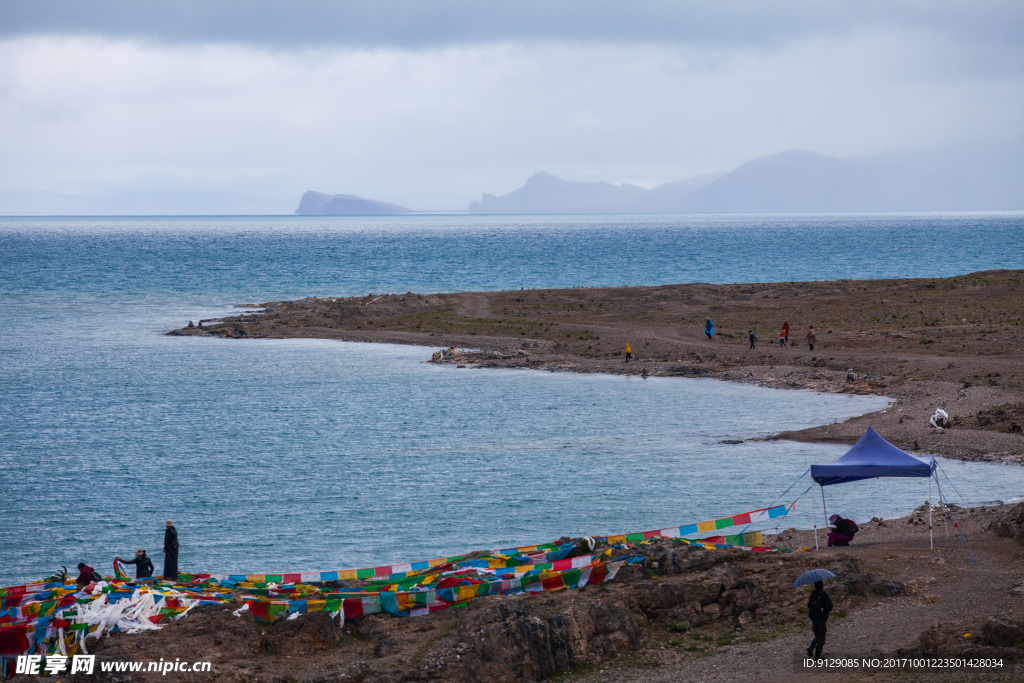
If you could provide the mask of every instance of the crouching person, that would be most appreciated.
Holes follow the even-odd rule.
[[[102,576],[91,567],[82,562],[77,565],[80,573],[76,581],[76,585],[79,591],[80,590],[91,584],[102,580]]]
[[[859,527],[852,520],[843,518],[838,515],[832,515],[829,520],[830,524],[834,526],[834,530],[830,531],[828,538],[828,546],[849,546],[850,542],[854,539],[854,535],[859,531]]]

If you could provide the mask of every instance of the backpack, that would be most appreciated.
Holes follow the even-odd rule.
[[[809,616],[812,621],[826,621],[830,612],[829,599],[826,593],[824,591],[817,593],[809,605]]]
[[[837,531],[842,534],[847,536],[851,536],[859,531],[859,527],[852,520],[846,519],[841,519],[836,526]]]
[[[91,574],[90,579],[92,582],[98,582],[103,580],[103,577],[97,571],[93,570]]]

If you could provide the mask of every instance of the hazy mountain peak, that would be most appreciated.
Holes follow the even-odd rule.
[[[394,204],[361,198],[355,195],[345,194],[330,195],[313,191],[307,191],[302,197],[295,213],[301,215],[383,215],[412,213],[411,209]]]
[[[525,184],[527,186],[548,185],[568,182],[549,173],[541,171],[531,175],[527,180]]]
[[[546,172],[539,172],[529,177],[523,187],[499,197],[485,193],[479,202],[472,202],[469,210],[473,213],[577,213],[617,211],[619,207],[634,201],[647,190],[627,184],[619,186],[603,181],[593,182],[578,182],[565,180]]]
[[[626,184],[618,186],[605,182],[572,182],[543,172],[532,175],[523,187],[500,197],[488,195],[470,205],[470,213],[582,213],[793,212],[924,211],[947,210],[1024,210],[1024,143],[1016,141],[999,146],[963,149],[953,148],[912,153],[891,153],[874,157],[837,158],[805,150],[789,150],[750,160],[728,173],[708,174],[661,185],[649,190]]]

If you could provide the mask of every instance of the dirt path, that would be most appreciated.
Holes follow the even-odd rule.
[[[1013,547],[992,532],[981,533],[975,523],[963,519],[977,563],[972,562],[964,543],[951,526],[948,539],[940,521],[935,526],[935,550],[929,550],[927,527],[893,524],[885,528],[869,524],[849,548],[823,549],[815,553],[821,566],[829,566],[831,558],[848,556],[859,559],[866,570],[898,578],[909,586],[913,594],[890,598],[873,597],[844,616],[834,617],[829,621],[827,645],[823,654],[833,658],[893,657],[901,650],[912,650],[925,630],[942,623],[960,624],[968,632],[981,616],[1002,612],[1024,616],[1024,595],[1010,591],[1024,580],[1024,546]],[[686,680],[714,681],[819,680],[824,676],[831,680],[905,680],[912,672],[891,676],[885,672],[862,671],[842,673],[803,670],[798,663],[811,639],[809,622],[805,628],[761,643],[738,643],[712,656],[686,656],[677,652],[655,651],[661,665],[652,670],[638,671],[627,661],[622,668],[611,662],[600,672],[570,678],[574,681],[593,683],[608,681],[665,683]],[[916,672],[926,680],[946,679],[963,680],[964,669],[941,676],[935,672]],[[1018,672],[986,673],[981,680],[1019,680]],[[792,536],[796,542],[814,542],[808,531]],[[774,674],[766,679],[765,672]]]

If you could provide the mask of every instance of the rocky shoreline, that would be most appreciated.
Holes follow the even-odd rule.
[[[201,607],[158,631],[113,635],[90,644],[99,661],[210,661],[209,674],[105,674],[72,678],[81,681],[170,681],[309,682],[346,681],[400,683],[440,681],[516,683],[542,680],[620,682],[699,680],[765,680],[765,670],[796,680],[815,680],[821,672],[802,673],[795,667],[811,636],[806,614],[807,587],[791,588],[793,578],[809,568],[828,568],[838,576],[826,584],[836,606],[830,621],[826,654],[832,657],[959,657],[1000,659],[1002,665],[979,674],[983,680],[1019,680],[1024,670],[1024,576],[1019,572],[1024,555],[1024,505],[952,510],[970,542],[974,558],[939,508],[935,509],[935,550],[929,550],[926,508],[922,507],[906,518],[866,522],[851,547],[814,550],[813,532],[790,530],[769,539],[773,545],[798,551],[769,553],[695,548],[662,537],[621,551],[643,556],[643,563],[622,568],[614,580],[582,589],[477,599],[465,606],[407,619],[378,614],[340,624],[322,611],[261,625],[248,612],[234,617],[243,589],[234,604]],[[839,676],[839,680],[904,680],[909,671],[861,671]],[[963,680],[969,669],[927,672],[928,680]]]
[[[840,680],[904,680],[909,675],[935,680],[1021,680],[1024,666],[1024,503],[954,511],[955,521],[935,508],[935,549],[931,550],[924,506],[903,519],[866,522],[851,547],[814,549],[814,532],[789,529],[765,542],[796,553],[696,549],[660,537],[627,550],[644,558],[606,583],[570,591],[476,599],[467,606],[406,619],[377,614],[340,625],[321,611],[262,625],[224,605],[203,607],[158,631],[104,638],[92,646],[100,661],[206,660],[214,666],[210,674],[108,674],[80,680],[330,681],[573,681],[626,683],[688,680],[765,681],[765,672],[794,681],[819,679],[822,673],[798,668],[810,636],[806,613],[807,589],[789,587],[794,577],[808,568],[828,568],[838,575],[827,586],[836,604],[825,652],[834,657],[959,657],[999,659],[998,669],[827,671],[828,677]],[[708,377],[788,389],[886,395],[895,401],[888,409],[842,422],[771,437],[852,444],[869,424],[902,448],[966,459],[1024,462],[1024,370],[1021,340],[1024,271],[998,271],[945,279],[486,292],[425,295],[411,294],[273,302],[228,319],[193,324],[169,334],[226,338],[314,338],[474,349],[436,359],[460,371],[490,367],[621,374],[643,377]],[[794,332],[790,349],[774,345],[780,321],[789,320]],[[938,430],[927,421],[938,406],[949,412],[949,428]],[[811,352],[799,333],[814,323],[819,342]],[[703,337],[703,320],[710,314],[717,324],[714,340]],[[746,341],[749,328],[763,341],[752,351]],[[622,355],[628,342],[636,358],[627,363]]]
[[[720,285],[697,284],[644,287],[382,295],[264,303],[237,316],[189,325],[168,334],[230,338],[313,338],[475,349],[438,361],[468,368],[499,367],[635,375],[643,377],[707,377],[777,388],[883,395],[895,399],[890,408],[836,424],[777,434],[771,438],[853,444],[870,424],[898,447],[961,459],[1024,463],[1024,271],[990,271],[949,278]],[[928,421],[938,407],[950,414],[949,429],[936,429]],[[777,340],[784,319],[792,326],[790,348],[779,348]],[[809,325],[814,325],[818,342],[812,352],[804,338]],[[716,333],[710,341],[703,334],[705,318],[714,317]],[[748,330],[758,337],[757,349],[749,350]],[[630,344],[635,359],[625,362],[625,345]]]

